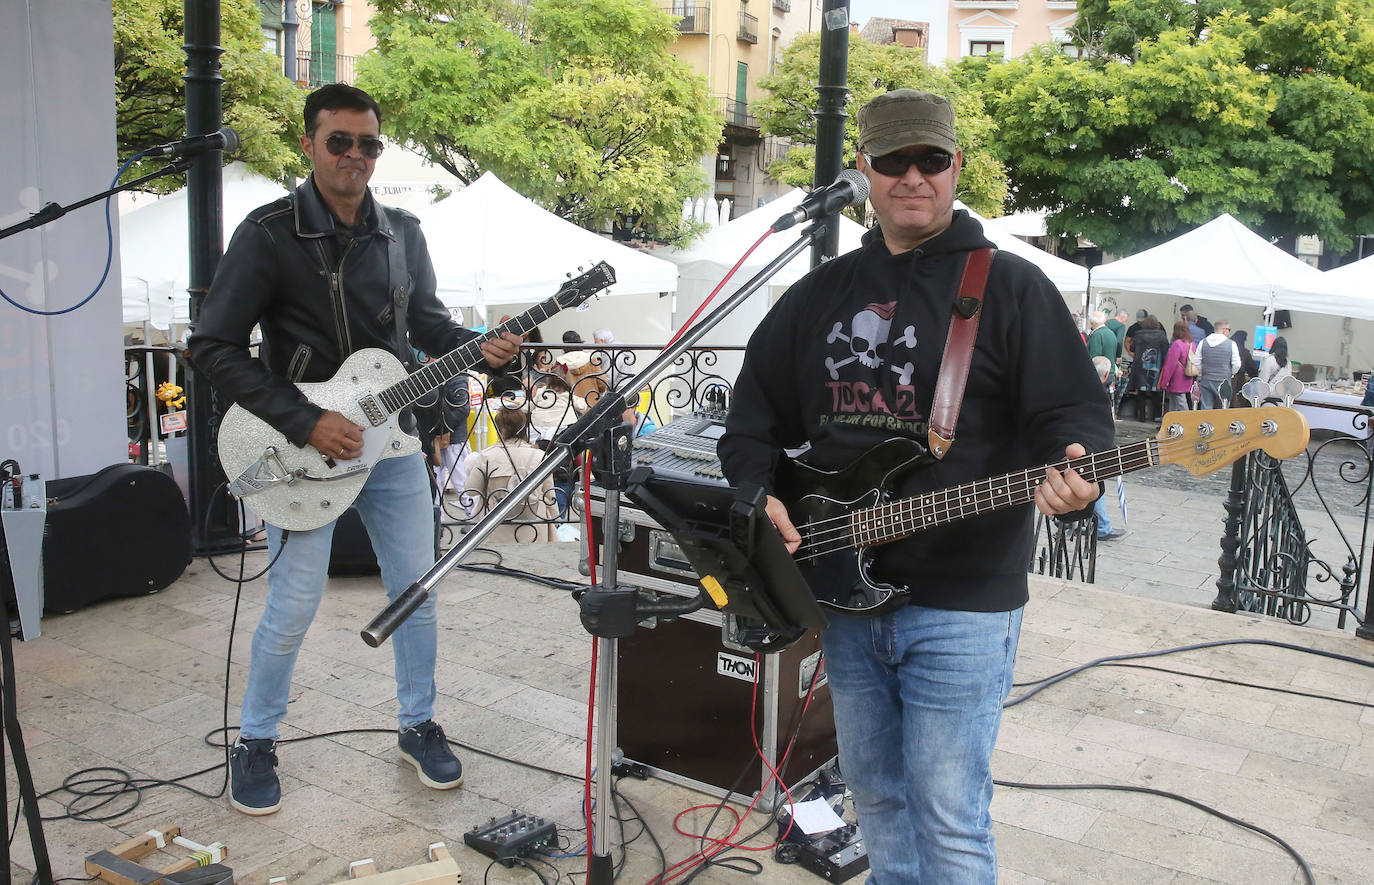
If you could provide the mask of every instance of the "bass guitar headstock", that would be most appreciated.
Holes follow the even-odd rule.
[[[1169,412],[1164,416],[1157,439],[1160,462],[1182,465],[1196,476],[1203,476],[1231,463],[1258,448],[1276,459],[1291,458],[1305,450],[1311,436],[1306,417],[1292,408],[1277,406],[1253,408]]]

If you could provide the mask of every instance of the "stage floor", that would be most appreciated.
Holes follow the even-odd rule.
[[[468,882],[534,883],[530,870],[496,867],[461,842],[464,831],[515,808],[553,819],[577,847],[591,641],[580,626],[575,603],[562,591],[504,577],[454,572],[442,584],[438,718],[451,737],[493,755],[463,749],[464,787],[444,794],[426,789],[397,757],[391,734],[344,735],[280,747],[284,807],[277,815],[250,819],[225,803],[169,788],[148,789],[134,812],[111,823],[51,821],[45,831],[56,877],[81,877],[83,857],[162,824],[176,824],[197,843],[226,842],[237,883],[261,885],[274,875],[296,884],[342,881],[350,861],[372,856],[382,872],[421,863],[430,842],[446,841]],[[1300,849],[1323,883],[1367,881],[1374,856],[1374,710],[1141,669],[1106,667],[1089,671],[1007,711],[994,764],[998,779],[1038,783],[1116,782],[1176,791],[1268,829]],[[221,754],[201,741],[220,721],[234,587],[198,560],[166,591],[43,620],[43,637],[16,646],[20,716],[38,790],[49,791],[78,769],[110,765],[146,777],[170,778],[216,764]],[[1210,612],[1222,510],[1214,495],[1132,485],[1130,536],[1100,550],[1098,587],[1034,578],[1017,667],[1019,681],[1035,679],[1099,657],[1236,637],[1273,639],[1373,659],[1374,645],[1345,633]],[[1095,791],[1053,792],[999,787],[992,807],[1003,883],[1301,883],[1294,861],[1262,838],[1173,801],[1136,794]],[[300,659],[283,738],[345,729],[395,727],[391,651],[364,646],[357,633],[378,609],[380,594],[375,578],[334,579]],[[1374,702],[1374,670],[1270,647],[1239,646],[1152,659],[1153,665]],[[692,854],[696,842],[673,831],[677,813],[715,800],[669,782],[626,779],[619,788],[644,816],[672,864]],[[230,722],[235,721],[252,631],[266,590],[261,580],[245,588],[234,642]],[[500,549],[508,565],[578,581],[573,544]],[[651,842],[634,838],[621,882],[648,882],[661,868]],[[757,851],[766,883],[817,883],[820,877]],[[14,882],[27,881],[33,860],[22,823],[13,844]],[[738,883],[742,874],[715,868],[701,882]],[[219,771],[189,781],[213,793],[223,781]],[[584,870],[582,858],[552,860],[564,874]],[[529,770],[494,757],[507,757],[572,776]],[[684,829],[702,826],[709,813],[685,814]],[[9,815],[14,814],[15,783],[9,770]],[[44,814],[59,815],[62,806],[45,799]],[[665,692],[662,715],[672,716],[673,698]],[[264,564],[258,554],[249,558],[250,575]]]

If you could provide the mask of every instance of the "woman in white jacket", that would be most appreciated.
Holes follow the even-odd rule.
[[[1265,354],[1259,365],[1259,379],[1272,386],[1279,378],[1292,375],[1291,363],[1288,358],[1288,347],[1285,337],[1276,337],[1269,352]]]

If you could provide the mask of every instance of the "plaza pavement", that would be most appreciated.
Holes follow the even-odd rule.
[[[49,821],[44,829],[56,877],[81,877],[83,857],[161,824],[177,824],[193,841],[224,841],[238,883],[344,881],[349,862],[371,856],[383,872],[422,863],[429,843],[446,841],[468,882],[536,883],[533,871],[498,867],[462,844],[464,831],[515,808],[556,820],[567,845],[580,846],[579,781],[502,761],[504,757],[575,776],[583,769],[591,643],[566,592],[518,580],[459,570],[440,584],[439,718],[451,737],[491,755],[461,749],[466,784],[447,794],[425,789],[397,758],[393,734],[341,735],[280,747],[284,805],[279,814],[251,819],[230,809],[225,801],[166,787],[147,789],[132,812],[109,822]],[[1089,670],[1007,710],[994,763],[998,779],[1023,782],[1132,784],[1181,793],[1284,837],[1306,858],[1320,884],[1369,882],[1374,852],[1374,669],[1274,647],[1241,645],[1154,658],[1150,665],[1350,699],[1361,706],[1203,680],[1154,670],[1105,667]],[[109,765],[143,777],[170,778],[213,765],[222,757],[201,739],[221,723],[225,658],[236,589],[197,558],[177,582],[162,592],[44,619],[42,638],[16,645],[19,714],[38,791],[49,791],[78,769]],[[1036,679],[1100,657],[1229,638],[1269,639],[1374,661],[1374,644],[1342,632],[1210,611],[1223,511],[1215,488],[1162,488],[1128,480],[1129,536],[1100,549],[1096,586],[1033,577],[1017,665],[1018,681]],[[1134,793],[998,788],[993,810],[1003,883],[1294,883],[1304,881],[1293,861],[1270,841],[1172,800]],[[283,737],[395,725],[390,649],[365,647],[357,632],[379,609],[376,578],[343,578],[332,583],[301,655]],[[715,799],[666,781],[625,779],[619,787],[649,824],[671,864],[692,854],[696,842],[673,831],[677,813]],[[266,590],[263,580],[244,587],[233,646],[231,723],[236,715],[252,632]],[[509,565],[578,581],[574,544],[500,549]],[[660,869],[648,838],[633,838],[619,882],[647,883]],[[762,883],[814,883],[821,878],[757,851]],[[28,881],[32,857],[22,822],[12,847],[14,882]],[[746,882],[745,873],[714,867],[699,878],[704,883]],[[218,791],[223,776],[218,770],[188,781],[201,790]],[[565,877],[585,868],[576,858],[552,860]],[[17,792],[11,765],[6,769],[10,817]],[[706,811],[682,818],[689,832],[705,822]],[[673,716],[673,696],[665,690],[660,715]],[[180,848],[148,859],[158,864],[182,855]],[[44,799],[44,814],[58,817],[63,806]],[[247,558],[250,575],[264,564],[261,553]]]

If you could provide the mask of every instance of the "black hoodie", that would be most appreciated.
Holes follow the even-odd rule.
[[[969,250],[991,246],[979,224],[961,209],[946,230],[910,251],[892,256],[877,228],[864,235],[862,248],[825,263],[792,286],[752,334],[718,452],[730,484],[756,483],[771,491],[774,471],[783,450],[811,444],[804,460],[828,470],[846,466],[881,441],[900,435],[926,443],[927,423],[956,292]],[[907,473],[897,490],[904,497],[1063,459],[1065,446],[1078,441],[1090,452],[1109,449],[1115,436],[1109,405],[1077,330],[1058,291],[1036,266],[1017,256],[999,251],[993,261],[955,441],[945,458]],[[914,604],[971,611],[1007,611],[1024,604],[1027,597],[1026,571],[1032,551],[1033,505],[1023,505],[935,528],[875,549],[873,578],[910,587]]]

